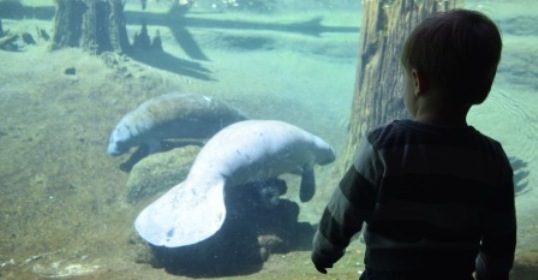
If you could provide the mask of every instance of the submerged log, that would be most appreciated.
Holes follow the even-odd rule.
[[[67,47],[79,47],[93,54],[101,53],[106,51],[123,52],[128,52],[129,45],[123,11],[124,5],[122,0],[109,0],[105,1],[87,0],[56,0],[57,5],[54,20],[54,32],[52,50]]]
[[[427,17],[437,12],[449,10],[462,5],[463,0],[365,0],[362,7],[363,11],[359,52],[359,58],[354,95],[352,103],[352,111],[344,153],[343,168],[347,168],[352,162],[354,153],[362,139],[368,131],[375,127],[393,120],[408,117],[402,97],[402,92],[404,85],[404,78],[400,62],[400,53],[406,38],[415,25]]]
[[[13,43],[17,40],[19,36],[16,34],[8,34],[0,38],[0,49],[6,49],[8,45],[12,44]]]

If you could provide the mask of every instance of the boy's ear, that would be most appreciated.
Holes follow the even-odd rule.
[[[426,78],[424,74],[416,69],[417,68],[411,68],[411,73],[413,77],[415,91],[414,94],[416,96],[420,96],[424,94],[427,91],[428,87],[428,83]]]

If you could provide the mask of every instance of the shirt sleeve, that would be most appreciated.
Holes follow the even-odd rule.
[[[488,204],[492,206],[485,209],[483,214],[481,215],[484,222],[484,231],[478,256],[476,260],[476,267],[477,279],[498,280],[509,280],[509,272],[512,268],[516,243],[516,216],[514,194],[513,171],[505,155],[504,162],[505,167],[501,173],[501,177],[499,183],[498,190],[492,197]]]
[[[345,249],[349,244],[352,237],[361,230],[363,222],[367,220],[371,214],[375,203],[376,192],[374,187],[377,180],[378,168],[378,160],[375,152],[369,141],[363,141],[364,145],[361,145],[355,156],[354,163],[348,170],[333,194],[323,214],[317,231],[314,237],[313,244],[312,259],[314,263],[331,265],[340,259],[344,254]]]

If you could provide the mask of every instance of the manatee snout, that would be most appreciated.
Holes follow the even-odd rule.
[[[116,143],[109,143],[107,151],[108,155],[113,156],[118,156],[124,153],[118,150],[116,145],[114,144]]]
[[[125,144],[125,142],[118,139],[117,138],[115,133],[113,133],[109,139],[109,143],[107,149],[107,153],[111,156],[118,156],[123,154],[127,152],[129,147]]]
[[[333,162],[336,158],[336,154],[333,148],[329,146],[323,149],[321,149],[320,155],[318,155],[317,163],[320,165],[325,165]]]

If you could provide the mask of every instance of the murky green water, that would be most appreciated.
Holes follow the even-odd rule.
[[[74,48],[49,52],[50,40],[40,35],[42,30],[52,37],[54,8],[52,1],[4,1],[0,9],[3,31],[21,34],[14,47],[0,52],[0,279],[191,279],[192,275],[174,275],[152,262],[147,246],[137,238],[133,223],[138,213],[159,196],[146,197],[135,203],[127,201],[129,173],[120,167],[129,161],[134,150],[119,157],[110,157],[106,152],[109,135],[121,118],[147,99],[172,91],[181,91],[204,94],[224,101],[255,119],[277,119],[292,123],[321,137],[336,148],[338,163],[346,135],[355,80],[361,12],[358,1],[268,1],[252,9],[240,9],[218,5],[202,0],[186,14],[168,14],[171,1],[149,1],[144,11],[138,1],[127,1],[125,12],[128,36],[132,42],[144,21],[151,38],[159,31],[163,48],[161,53],[138,52],[125,56],[109,54],[103,57],[93,56]],[[494,88],[489,99],[470,113],[469,122],[485,133],[501,141],[517,167],[519,238],[513,279],[531,279],[538,266],[537,248],[538,226],[537,216],[538,124],[536,61],[538,35],[533,27],[538,21],[535,1],[467,1],[466,6],[488,13],[498,22],[503,32],[504,48],[503,58]],[[285,244],[268,256],[268,260],[252,268],[214,275],[226,279],[326,279],[314,270],[309,259],[309,235],[299,238],[283,234]],[[313,226],[318,220],[329,197],[341,174],[337,163],[315,168],[317,191],[311,202],[301,203],[298,199],[299,177],[292,175],[283,176],[289,186],[284,198],[301,208],[296,218],[292,212],[283,212],[293,223]],[[357,240],[331,272],[329,279],[355,279],[362,268],[363,245]],[[207,260],[208,271],[222,266],[221,259]],[[24,42],[21,35],[26,32],[32,36],[36,44]],[[144,175],[146,180],[165,180],[160,176]],[[285,227],[274,227],[289,234]]]

